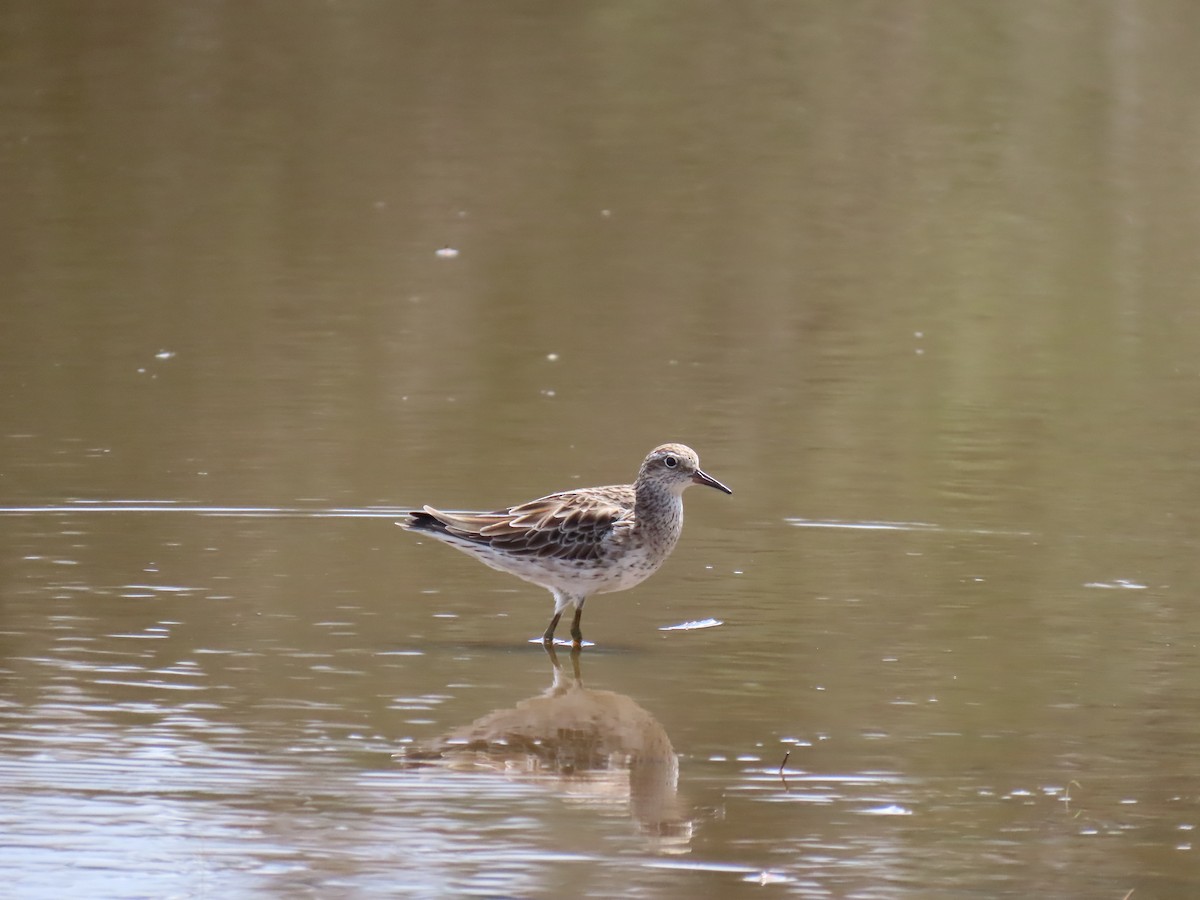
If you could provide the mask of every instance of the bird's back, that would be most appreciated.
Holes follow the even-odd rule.
[[[503,557],[572,560],[599,559],[619,533],[632,526],[635,494],[632,485],[615,485],[559,492],[514,506],[490,511],[446,511],[427,506],[420,510],[411,510],[400,524],[409,530],[425,533],[457,548],[478,555],[483,548]]]

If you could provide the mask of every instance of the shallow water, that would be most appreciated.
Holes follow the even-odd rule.
[[[7,8],[0,147],[0,576],[0,872],[13,897],[451,896],[1191,898],[1200,894],[1200,617],[1200,456],[1199,181],[1190,4],[948,6],[916,3],[664,8],[316,3],[286,17],[269,5],[124,6],[120,15],[53,1]],[[550,596],[393,525],[408,504],[493,507],[568,487],[629,480],[648,448],[685,440],[735,493],[689,490],[684,538],[664,569],[637,589],[588,601],[582,654],[541,649]]]
[[[643,591],[594,599],[585,618],[597,646],[553,660],[526,638],[540,631],[549,598],[455,564],[456,555],[397,539],[377,513],[266,517],[89,507],[85,512],[7,514],[0,523],[21,554],[5,590],[4,865],[22,897],[67,891],[98,896],[375,893],[527,895],[571,889],[604,897],[620,886],[651,894],[728,893],[765,883],[797,896],[1008,895],[1105,896],[1114,883],[1157,896],[1187,896],[1197,804],[1195,640],[1180,640],[1171,587],[1124,580],[1082,583],[1060,569],[1058,582],[1034,586],[1016,560],[1037,557],[1045,537],[881,523],[797,523],[721,537],[712,520]],[[721,626],[685,632],[658,629],[709,612],[727,618]],[[770,560],[770,569],[735,572],[703,559]],[[859,570],[854,560],[887,560],[887,577]],[[373,590],[355,571],[374,567]]]

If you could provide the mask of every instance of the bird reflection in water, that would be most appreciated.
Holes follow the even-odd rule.
[[[571,650],[569,672],[564,669],[553,646],[545,647],[553,667],[553,683],[543,693],[492,713],[397,755],[407,765],[439,764],[458,771],[487,772],[547,783],[577,801],[609,807],[616,803],[627,804],[631,815],[643,833],[655,839],[662,852],[686,852],[691,836],[692,822],[682,816],[678,796],[678,758],[662,725],[628,695],[585,687],[581,679],[579,648]]]

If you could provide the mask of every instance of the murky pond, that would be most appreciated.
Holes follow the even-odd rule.
[[[57,0],[1,9],[0,280],[0,875],[11,897],[455,896],[1189,898],[1200,896],[1200,262],[1196,12],[1191,3],[602,5],[346,3],[123,4],[119,11]],[[735,494],[690,490],[683,539],[662,570],[636,589],[588,600],[584,651],[541,648],[550,595],[394,526],[406,505],[493,508],[563,488],[628,481],[651,446],[684,440]]]

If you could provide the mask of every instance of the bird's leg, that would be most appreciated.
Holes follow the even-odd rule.
[[[555,612],[543,636],[543,642],[545,646],[549,647],[553,645],[554,633],[561,616],[561,610]]]
[[[582,635],[580,623],[583,609],[582,604],[576,607],[571,628],[571,634],[574,646],[578,648],[582,646]]]

